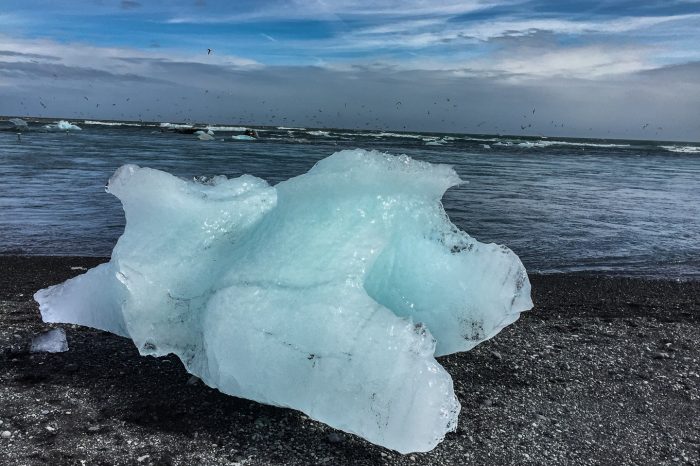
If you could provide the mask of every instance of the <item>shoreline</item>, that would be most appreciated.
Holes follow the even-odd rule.
[[[56,354],[29,354],[26,349],[32,336],[52,326],[42,323],[32,294],[40,288],[61,282],[109,259],[100,257],[0,256],[0,415],[0,431],[10,430],[12,438],[0,440],[0,451],[6,452],[7,464],[76,464],[83,460],[90,464],[424,464],[531,464],[554,463],[585,464],[700,464],[700,282],[611,276],[584,273],[530,275],[535,307],[492,339],[470,351],[437,359],[452,376],[462,409],[458,428],[430,453],[401,455],[313,421],[300,413],[227,396],[191,380],[176,357],[140,357],[130,340],[84,327],[65,325],[70,351]]]

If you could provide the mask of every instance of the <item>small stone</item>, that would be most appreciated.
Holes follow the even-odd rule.
[[[342,436],[335,432],[332,432],[328,434],[327,438],[329,442],[334,443],[339,443],[343,441],[343,440]]]
[[[187,380],[186,384],[189,385],[195,385],[200,382],[200,378],[194,375],[193,375]]]
[[[668,359],[671,357],[668,353],[662,352],[656,352],[652,354],[653,359]]]
[[[42,415],[46,415],[50,413],[50,411],[48,410],[42,410],[41,413]]]
[[[56,429],[54,427],[50,426],[46,426],[46,430],[50,432],[55,432]]]
[[[13,434],[9,431],[3,431],[0,435],[1,438],[6,439],[10,438],[12,435]]]
[[[499,352],[495,351],[491,351],[491,354],[495,359],[500,360],[502,359],[502,355]]]
[[[90,432],[98,432],[100,429],[100,427],[98,426],[91,426],[86,429]]]
[[[137,462],[141,463],[142,462],[149,458],[149,455],[142,455],[144,456],[140,456],[137,458]]]

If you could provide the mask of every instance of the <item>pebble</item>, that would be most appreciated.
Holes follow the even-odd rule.
[[[491,354],[495,359],[500,360],[502,359],[502,355],[499,352],[495,351],[491,351]]]
[[[192,375],[187,381],[186,384],[189,385],[195,385],[200,382],[200,378],[196,376]]]
[[[91,426],[86,429],[90,432],[96,432],[100,430],[100,427],[98,426]]]
[[[9,431],[3,431],[0,435],[1,438],[6,439],[11,437],[12,435],[13,434]]]
[[[343,438],[339,434],[335,432],[332,432],[328,434],[327,438],[329,442],[333,443],[337,443],[342,442]]]
[[[141,463],[142,462],[149,458],[149,455],[142,455],[144,456],[140,456],[137,458],[137,462]]]

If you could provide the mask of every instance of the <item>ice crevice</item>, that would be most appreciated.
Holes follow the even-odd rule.
[[[490,338],[532,306],[528,277],[518,257],[506,247],[479,243],[450,222],[440,201],[446,189],[462,182],[452,168],[372,151],[346,150],[319,161],[309,172],[272,186],[253,176],[207,178],[205,183],[184,180],[161,171],[129,165],[119,168],[110,180],[106,190],[121,199],[126,215],[126,228],[114,249],[110,261],[65,282],[35,293],[44,321],[82,324],[131,338],[142,355],[177,354],[188,371],[224,393],[301,411],[315,419],[401,453],[430,451],[456,426],[460,408],[450,376],[434,357],[467,350]]]

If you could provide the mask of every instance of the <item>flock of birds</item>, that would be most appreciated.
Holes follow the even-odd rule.
[[[238,113],[236,117],[231,119],[231,125],[265,124],[270,126],[281,125],[297,125],[321,127],[358,127],[358,121],[365,121],[360,126],[382,130],[395,129],[387,123],[387,113],[385,109],[376,111],[371,107],[364,104],[354,105],[344,101],[342,108],[319,108],[294,117],[285,114],[284,110],[262,100],[253,105],[257,110],[244,110]],[[167,116],[148,107],[140,111],[127,108],[120,112],[116,112],[117,108],[121,109],[132,100],[127,96],[122,103],[112,102],[110,117],[118,117],[123,120],[136,119],[141,122],[148,121],[161,121],[165,118],[175,118],[185,123],[194,123],[193,115],[197,106],[201,109],[202,96],[180,96],[179,99],[169,99],[171,109]],[[459,105],[448,96],[443,100],[435,100],[432,107],[425,110],[425,120],[439,122],[443,125],[459,126],[463,115],[458,113]],[[532,108],[531,112],[522,114],[522,121],[518,126],[522,132],[542,132],[543,128],[535,120],[536,108]],[[465,129],[466,132],[479,132],[487,129],[499,133],[512,130],[483,120],[470,122]],[[221,104],[210,106],[216,108],[227,107],[229,97],[233,103],[237,99],[233,92],[210,93],[208,89],[203,89],[204,98],[215,98]],[[550,120],[548,128],[565,128],[565,122]],[[406,106],[402,100],[396,100],[394,104],[395,113],[404,110]],[[76,115],[86,118],[94,118],[94,113],[90,111],[79,111]],[[38,103],[45,110],[50,109],[44,98],[39,96]],[[640,126],[643,131],[654,129],[646,122]],[[217,120],[219,116],[212,113],[205,117],[212,121]],[[162,109],[159,97],[152,103]],[[25,102],[20,101],[21,108],[29,111]],[[207,55],[211,55],[215,50],[207,47]],[[660,125],[656,130],[656,135],[664,129]],[[84,94],[83,100],[90,103],[90,98]],[[200,120],[205,116],[198,113],[196,120]],[[95,109],[100,109],[100,102],[95,102]],[[591,126],[588,131],[594,131]],[[403,130],[409,129],[404,125]]]

